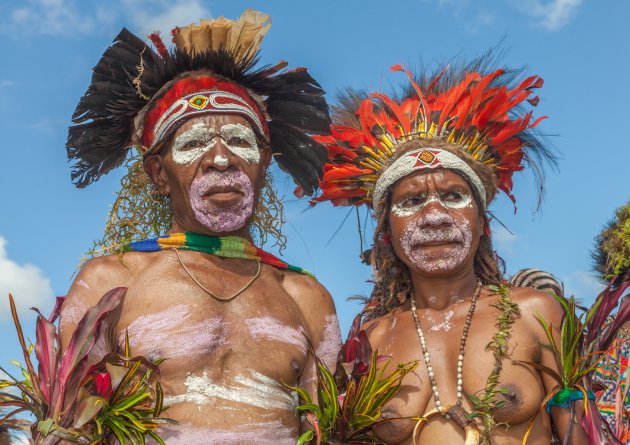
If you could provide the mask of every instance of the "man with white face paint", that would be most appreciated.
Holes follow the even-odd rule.
[[[169,417],[180,423],[157,432],[170,444],[294,444],[301,430],[296,393],[287,386],[314,386],[315,369],[310,347],[333,368],[340,342],[339,327],[330,295],[307,271],[288,264],[252,244],[251,225],[261,210],[261,194],[273,151],[280,166],[289,172],[306,193],[312,193],[325,160],[325,148],[310,139],[308,133],[327,134],[330,122],[322,90],[304,69],[282,72],[283,64],[258,71],[253,69],[258,43],[269,27],[267,16],[248,9],[237,23],[224,19],[174,30],[176,50],[168,53],[157,36],[151,36],[158,53],[124,30],[96,68],[94,82],[110,82],[110,89],[91,87],[85,97],[103,94],[98,100],[83,99],[67,144],[70,156],[76,160],[79,186],[98,178],[108,161],[102,155],[122,160],[130,141],[140,150],[142,165],[158,194],[169,199],[170,227],[157,238],[133,239],[121,249],[126,253],[92,258],[81,270],[70,290],[60,319],[64,346],[78,318],[110,288],[127,287],[123,311],[117,326],[120,341],[127,329],[133,354],[167,360],[159,367]],[[121,136],[115,122],[132,124],[134,133]],[[84,116],[93,121],[83,126]]]
[[[550,323],[555,337],[563,311],[558,303],[547,295],[530,288],[510,288],[503,284],[497,257],[492,247],[486,209],[499,189],[512,198],[512,174],[522,169],[526,155],[549,155],[530,130],[539,123],[516,108],[527,100],[534,106],[538,99],[530,97],[532,89],[542,86],[542,80],[534,75],[515,87],[503,80],[504,71],[476,73],[485,60],[459,70],[448,68],[421,79],[400,103],[378,92],[361,102],[357,109],[345,109],[330,135],[315,138],[328,146],[330,162],[326,165],[321,194],[313,202],[330,201],[336,205],[370,205],[377,220],[371,257],[375,284],[365,315],[367,322],[363,327],[373,347],[399,364],[418,360],[419,368],[405,377],[398,395],[383,410],[382,417],[393,419],[376,427],[376,435],[388,444],[521,444],[533,418],[528,444],[550,444],[553,423],[561,436],[572,430],[568,443],[588,443],[579,423],[571,425],[569,406],[549,405],[541,416],[538,409],[558,382],[524,362],[555,370],[559,369],[554,354],[544,346],[549,342],[537,316]],[[353,105],[355,99],[340,102]]]

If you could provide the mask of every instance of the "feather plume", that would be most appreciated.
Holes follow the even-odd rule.
[[[541,77],[532,76],[515,85],[516,70],[490,68],[491,53],[466,65],[442,67],[435,71],[421,76],[415,75],[402,65],[393,65],[392,70],[407,73],[409,85],[400,96],[349,90],[342,95],[334,109],[334,123],[329,136],[316,139],[327,147],[329,164],[337,169],[326,168],[324,178],[320,184],[322,193],[311,201],[315,203],[328,200],[336,204],[370,204],[371,191],[382,172],[396,155],[396,145],[415,138],[439,138],[451,142],[480,162],[494,166],[498,188],[514,201],[512,193],[512,176],[514,172],[522,170],[525,163],[533,165],[534,172],[542,185],[542,163],[546,161],[555,166],[555,158],[533,130],[544,117],[533,120],[532,111],[524,111],[524,105],[534,106],[538,102],[532,91],[543,84]],[[349,175],[340,177],[339,168]],[[351,164],[359,168],[355,170],[350,169]],[[352,189],[361,190],[353,194]]]
[[[223,49],[232,53],[237,61],[257,53],[263,38],[271,26],[271,20],[269,15],[248,8],[241,16],[239,20],[233,20],[227,19],[222,16],[213,20],[201,20],[199,24],[192,24],[185,27],[178,27],[173,30],[173,42],[180,51],[195,55],[210,51],[216,51]]]
[[[271,143],[275,158],[282,167],[293,175],[296,182],[311,194],[317,186],[326,156],[326,150],[322,145],[307,138],[306,134],[329,134],[330,118],[323,90],[304,68],[283,72],[288,63],[283,61],[275,65],[257,68],[259,46],[270,25],[269,15],[247,9],[238,21],[221,18],[175,29],[174,34],[175,47],[169,52],[153,35],[151,39],[159,54],[138,37],[126,29],[122,30],[94,68],[91,84],[77,106],[72,118],[74,125],[70,127],[66,146],[69,160],[73,162],[72,180],[79,187],[84,187],[123,163],[131,145],[138,142],[137,122],[142,125],[148,111],[156,107],[164,93],[164,86],[190,73],[207,73],[240,85],[259,98],[275,130],[271,132]]]

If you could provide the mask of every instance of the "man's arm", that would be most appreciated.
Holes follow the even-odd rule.
[[[339,325],[333,300],[327,290],[313,278],[303,275],[292,274],[284,279],[284,287],[298,305],[300,309],[309,340],[318,358],[334,373],[336,368],[337,355],[341,346],[341,338]],[[315,359],[309,354],[298,384],[306,389],[315,402],[317,395],[317,384]],[[303,423],[302,430],[311,429],[307,424]]]
[[[543,346],[549,343],[544,329],[535,316],[542,318],[552,327],[553,335],[557,345],[560,345],[560,336],[559,329],[564,312],[561,305],[552,297],[542,292],[527,289],[528,295],[526,296],[527,302],[526,306],[528,310],[525,316],[540,345],[540,354],[539,363],[560,373],[555,355],[550,348]],[[583,401],[575,401],[574,406],[574,417],[570,443],[574,445],[588,444],[588,438],[581,425],[581,421],[583,414]],[[551,411],[551,418],[561,439],[567,434],[571,425],[570,408],[553,407]],[[557,381],[545,373],[540,372],[545,390],[547,393],[558,385]]]
[[[59,325],[62,349],[66,348],[77,325],[87,310],[98,303],[102,296],[111,289],[118,287],[123,287],[127,285],[129,272],[122,264],[119,257],[114,255],[90,259],[81,269],[69,290],[62,308]]]

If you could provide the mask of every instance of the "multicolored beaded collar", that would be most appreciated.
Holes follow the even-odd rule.
[[[190,232],[172,234],[130,243],[124,247],[124,251],[151,252],[172,249],[188,250],[206,253],[220,257],[256,260],[280,269],[288,270],[312,276],[314,275],[302,268],[290,265],[271,254],[257,247],[248,240],[237,236],[217,237]]]

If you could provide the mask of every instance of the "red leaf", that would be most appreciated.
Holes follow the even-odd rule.
[[[57,382],[51,404],[51,417],[60,412],[65,404],[70,403],[76,398],[76,387],[83,378],[84,370],[87,358],[102,331],[107,332],[106,326],[117,321],[121,310],[126,288],[120,287],[107,292],[94,307],[89,308],[75,330],[61,360]],[[71,400],[65,400],[66,394],[70,395]]]
[[[36,334],[35,353],[38,363],[38,372],[40,389],[47,403],[51,403],[53,393],[58,376],[58,371],[60,355],[60,340],[55,326],[49,321],[36,309],[34,309],[38,314],[36,326]]]
[[[107,372],[95,372],[93,377],[94,379],[95,388],[97,395],[104,398],[108,400],[111,397],[112,393],[111,375]]]

